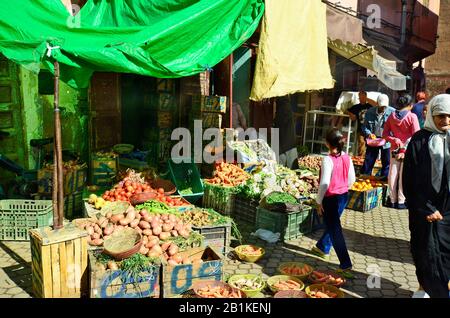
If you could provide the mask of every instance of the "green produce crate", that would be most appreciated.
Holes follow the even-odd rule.
[[[196,164],[191,162],[175,163],[171,158],[168,162],[169,169],[172,182],[174,183],[177,189],[178,194],[191,203],[194,204],[203,196],[204,192],[204,186],[199,172]],[[193,193],[187,194],[183,194],[182,191],[191,188]]]
[[[225,187],[217,185],[212,185],[205,182],[204,184],[204,188],[203,207],[212,209],[222,214],[223,215],[231,217],[233,215],[235,207],[235,195],[238,189],[237,187]]]
[[[53,225],[53,208],[51,200],[0,200],[0,240],[27,241],[29,240],[29,230],[35,228]]]
[[[240,221],[245,222],[252,225],[256,224],[257,209],[259,205],[259,201],[258,200],[246,198],[240,195],[235,195],[235,204],[233,214],[233,218]]]
[[[357,211],[366,212],[370,211],[380,206],[382,202],[383,187],[379,187],[362,192],[349,190],[349,200],[346,208]]]
[[[303,210],[296,212],[279,212],[271,211],[258,207],[256,221],[256,228],[269,230],[275,233],[280,233],[280,238],[284,241],[288,241],[309,233],[312,231],[312,220],[313,222],[311,207],[305,205]]]
[[[199,232],[204,238],[202,247],[210,246],[221,252],[222,254],[226,254],[230,251],[231,235],[231,224],[226,224],[224,225],[212,226],[196,227],[192,226],[192,230]]]

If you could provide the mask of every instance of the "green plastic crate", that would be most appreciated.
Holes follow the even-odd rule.
[[[235,207],[235,194],[237,193],[238,187],[225,187],[218,185],[212,185],[205,182],[204,187],[203,207],[212,209],[216,211],[225,216],[232,217],[234,213]]]
[[[195,163],[192,163],[192,160],[188,159],[181,163],[175,163],[171,158],[168,162],[168,165],[172,181],[175,185],[177,189],[178,194],[191,203],[194,204],[201,198],[203,197],[204,191],[204,186],[199,172],[197,167]],[[193,194],[181,194],[180,192],[191,187]]]
[[[252,225],[256,224],[257,209],[259,205],[259,201],[255,199],[251,199],[240,195],[236,195],[235,198],[233,217],[234,219],[245,222]]]
[[[51,200],[0,200],[0,240],[25,241],[29,241],[29,230],[35,228],[53,225],[53,206]]]
[[[256,221],[256,228],[269,230],[275,233],[280,233],[280,238],[284,241],[288,241],[309,233],[311,233],[313,217],[312,219],[311,207],[305,206],[300,212],[292,212],[288,213],[284,212],[277,212],[271,211],[258,207]]]

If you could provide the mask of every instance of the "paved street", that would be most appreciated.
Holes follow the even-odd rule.
[[[346,297],[410,297],[418,287],[415,271],[409,250],[409,236],[407,212],[383,208],[379,208],[367,213],[357,212],[348,210],[344,213],[342,221],[347,244],[354,266],[355,279],[349,281],[343,288],[346,293]],[[309,251],[321,234],[320,230],[306,236],[293,241],[270,245],[246,233],[246,228],[241,228],[247,242],[256,244],[266,248],[266,256],[256,264],[247,264],[232,260],[227,260],[225,268],[226,275],[249,273],[262,273],[265,278],[277,274],[277,268],[281,262],[294,261],[300,261],[308,263],[317,269],[335,269],[338,263],[336,255],[332,252],[330,262],[324,261],[310,254]],[[0,245],[0,297],[31,297],[31,273],[30,266],[31,256],[28,242],[8,242],[2,241]],[[379,286],[369,288],[367,282],[376,283],[377,270],[381,277]]]

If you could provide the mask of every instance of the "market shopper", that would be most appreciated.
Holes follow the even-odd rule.
[[[395,110],[394,108],[389,106],[389,97],[382,93],[377,100],[377,106],[369,109],[366,113],[363,129],[365,138],[372,138],[370,139],[382,138],[384,126],[389,117]],[[367,146],[365,158],[361,173],[365,175],[371,175],[373,168],[380,153],[381,153],[381,160],[382,164],[381,175],[381,180],[387,180],[390,163],[390,144],[386,142],[383,146],[377,147],[373,147]]]
[[[368,101],[367,95],[367,91],[360,91],[358,95],[360,103],[353,106],[347,110],[346,114],[349,115],[352,121],[357,121],[358,139],[358,156],[365,157],[366,148],[366,144],[363,129],[366,111],[372,107],[372,106]]]
[[[411,112],[414,113],[417,117],[421,128],[423,128],[425,120],[425,118],[423,114],[424,113],[424,109],[426,105],[426,99],[427,97],[425,92],[418,92],[416,95],[416,102],[412,107]]]
[[[320,175],[320,183],[318,195],[316,200],[318,205],[318,214],[323,217],[325,225],[325,232],[312,250],[313,253],[323,258],[328,258],[331,249],[333,246],[340,262],[340,267],[338,271],[344,276],[350,278],[353,276],[350,272],[352,265],[343,234],[340,218],[347,204],[348,198],[348,189],[352,186],[355,181],[355,173],[352,161],[349,156],[343,152],[345,141],[342,133],[338,129],[334,128],[329,131],[326,136],[326,145],[329,150],[329,155],[323,158]]]
[[[397,99],[395,112],[391,114],[385,124],[383,132],[383,136],[391,145],[391,151],[390,166],[388,180],[391,207],[398,209],[406,209],[405,198],[403,191],[402,175],[403,167],[403,162],[408,144],[411,138],[420,128],[418,119],[416,115],[409,110],[412,104],[412,97],[407,94],[403,94]]]
[[[424,128],[413,136],[410,142],[405,156],[403,178],[405,195],[408,203],[409,217],[409,226],[411,234],[411,250],[416,269],[417,278],[421,286],[431,298],[449,298],[450,266],[450,95],[443,94],[437,96],[430,101]]]
[[[274,121],[274,128],[279,128],[279,163],[291,169],[295,166],[295,161],[298,160],[298,155],[294,122],[294,118],[290,103],[290,98],[287,96],[277,98],[276,105],[276,111]]]

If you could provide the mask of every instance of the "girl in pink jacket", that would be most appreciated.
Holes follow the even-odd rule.
[[[391,143],[391,158],[389,175],[388,177],[389,195],[391,203],[391,207],[398,209],[406,209],[405,198],[403,191],[402,179],[403,161],[408,144],[411,138],[420,128],[419,122],[417,116],[409,110],[413,100],[411,96],[407,94],[404,94],[398,98],[396,105],[396,110],[388,119],[384,126],[383,137],[387,142]]]

